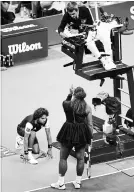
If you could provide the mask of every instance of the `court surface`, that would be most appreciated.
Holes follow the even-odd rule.
[[[133,181],[134,183],[134,168],[129,168],[131,169],[125,169],[115,172],[109,174],[101,175],[94,177],[90,179],[83,179],[81,187],[81,189],[77,190],[78,191],[83,192],[89,192],[87,191],[96,192],[102,191],[107,192],[117,192],[126,191],[133,192],[134,186]],[[36,190],[26,191],[29,192],[47,192],[62,191],[60,190],[54,189],[50,187],[43,187],[45,188],[34,189]],[[74,188],[73,184],[70,182],[68,183],[66,183],[66,190],[64,191],[71,192],[76,191]]]
[[[92,98],[97,95],[98,92],[105,91],[112,95],[113,95],[113,83],[111,79],[107,79],[102,87],[99,86],[100,82],[99,80],[93,81],[88,81],[76,75],[71,67],[64,68],[63,65],[72,60],[60,51],[60,45],[56,46],[50,47],[49,52],[49,57],[45,59],[15,66],[1,73],[1,79],[2,91],[1,95],[2,99],[2,123],[1,140],[2,146],[14,151],[17,124],[27,115],[31,114],[37,107],[45,107],[49,110],[50,116],[49,116],[51,127],[52,139],[56,142],[56,136],[65,119],[62,107],[62,102],[66,97],[72,84],[76,87],[81,86],[84,88],[87,94],[86,101],[92,106],[93,114],[94,115],[104,119],[105,116],[103,107],[98,108],[96,112],[92,105]],[[53,152],[54,158],[50,160],[47,158],[39,159],[39,164],[34,166],[29,164],[25,164],[19,159],[19,155],[12,155],[1,158],[2,168],[1,174],[2,178],[1,183],[2,192],[14,192],[35,191],[42,192],[57,191],[47,187],[53,182],[57,182],[58,175],[59,150],[53,148]],[[134,191],[134,158],[125,160],[122,162],[118,162],[117,165],[112,166],[108,163],[93,165],[92,170],[92,179],[83,181],[81,190],[76,191],[91,191],[95,192],[99,191],[118,192],[128,191],[129,192]],[[129,65],[134,65],[134,59],[133,50],[134,42],[134,35],[129,36],[122,36],[123,62]],[[75,167],[76,161],[73,157],[69,157],[68,162],[68,171],[66,175],[67,191],[70,192],[75,191],[71,184],[69,183],[75,179]],[[41,130],[37,136],[39,139],[41,149],[47,150],[47,145],[46,136],[44,130]],[[122,95],[122,101],[129,105],[129,100],[128,96]],[[127,90],[127,85],[124,81],[124,89]],[[84,172],[83,179],[86,179],[86,172]],[[127,109],[123,107],[123,113],[125,113]],[[125,171],[129,174],[124,173]]]

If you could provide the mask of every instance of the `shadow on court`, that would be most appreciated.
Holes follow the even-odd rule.
[[[109,175],[104,176],[91,179],[89,179],[82,181],[82,184],[81,189],[76,189],[80,192],[100,192],[125,192],[123,191],[133,192],[134,190],[134,170],[133,172],[133,176],[129,176],[124,173],[121,172]],[[62,190],[54,189],[50,188],[35,190],[32,191],[35,192],[53,192],[60,191]],[[67,185],[66,183],[66,192],[72,192],[77,191],[74,188],[73,184],[72,183],[68,183]]]

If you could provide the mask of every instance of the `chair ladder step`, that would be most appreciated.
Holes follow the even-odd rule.
[[[128,121],[133,123],[133,120],[122,115],[122,114],[118,115],[122,118],[127,120]]]
[[[120,91],[125,93],[129,95],[129,92],[126,91],[120,88],[118,88]]]
[[[120,102],[122,105],[128,108],[130,108],[132,107],[128,105],[123,103],[124,102]]]

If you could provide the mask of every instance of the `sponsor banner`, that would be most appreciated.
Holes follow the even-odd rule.
[[[1,146],[0,145],[0,150],[1,154],[0,152],[0,158],[11,156],[16,155],[18,154],[16,152],[9,149],[5,147]]]
[[[130,11],[131,15],[130,16],[133,21],[134,19],[134,5],[132,6],[130,7]],[[132,3],[134,4],[134,2]]]
[[[5,35],[17,33],[31,30],[35,30],[43,27],[42,25],[35,20],[31,20],[22,22],[8,24],[6,25],[2,25],[0,30],[2,35],[4,36]]]
[[[14,64],[18,63],[19,62],[23,62],[31,60],[38,58],[42,58],[48,56],[48,33],[47,28],[37,28],[39,29],[35,30],[29,32],[28,30],[23,33],[12,34],[12,36],[7,34],[5,37],[3,34],[1,43],[2,47],[2,53],[3,55],[7,55],[8,54],[13,55],[14,59]]]
[[[9,54],[13,55],[19,53],[30,52],[28,51],[38,50],[43,48],[41,44],[41,42],[34,43],[29,45],[25,42],[21,43],[23,44],[18,44],[8,45],[8,50]]]
[[[34,24],[28,24],[30,25],[26,25],[18,26],[16,25],[12,27],[9,27],[1,29],[0,31],[4,33],[15,31],[18,31],[23,29],[27,29],[39,26]]]

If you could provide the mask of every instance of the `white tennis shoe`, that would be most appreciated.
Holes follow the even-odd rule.
[[[106,71],[116,68],[116,66],[112,61],[111,59],[110,61],[110,59],[106,57],[103,57],[99,60],[101,61],[103,66]]]
[[[59,180],[57,183],[53,183],[52,182],[51,187],[56,189],[65,190],[66,188],[64,183],[62,184],[59,183]]]
[[[113,61],[111,57],[112,56],[108,56],[106,57],[108,62],[109,63],[111,68],[116,68],[116,66]]]
[[[28,154],[28,162],[31,164],[38,164],[38,161],[30,154]]]
[[[76,189],[80,189],[81,185],[82,184],[75,181],[74,181],[72,182],[75,188]]]

